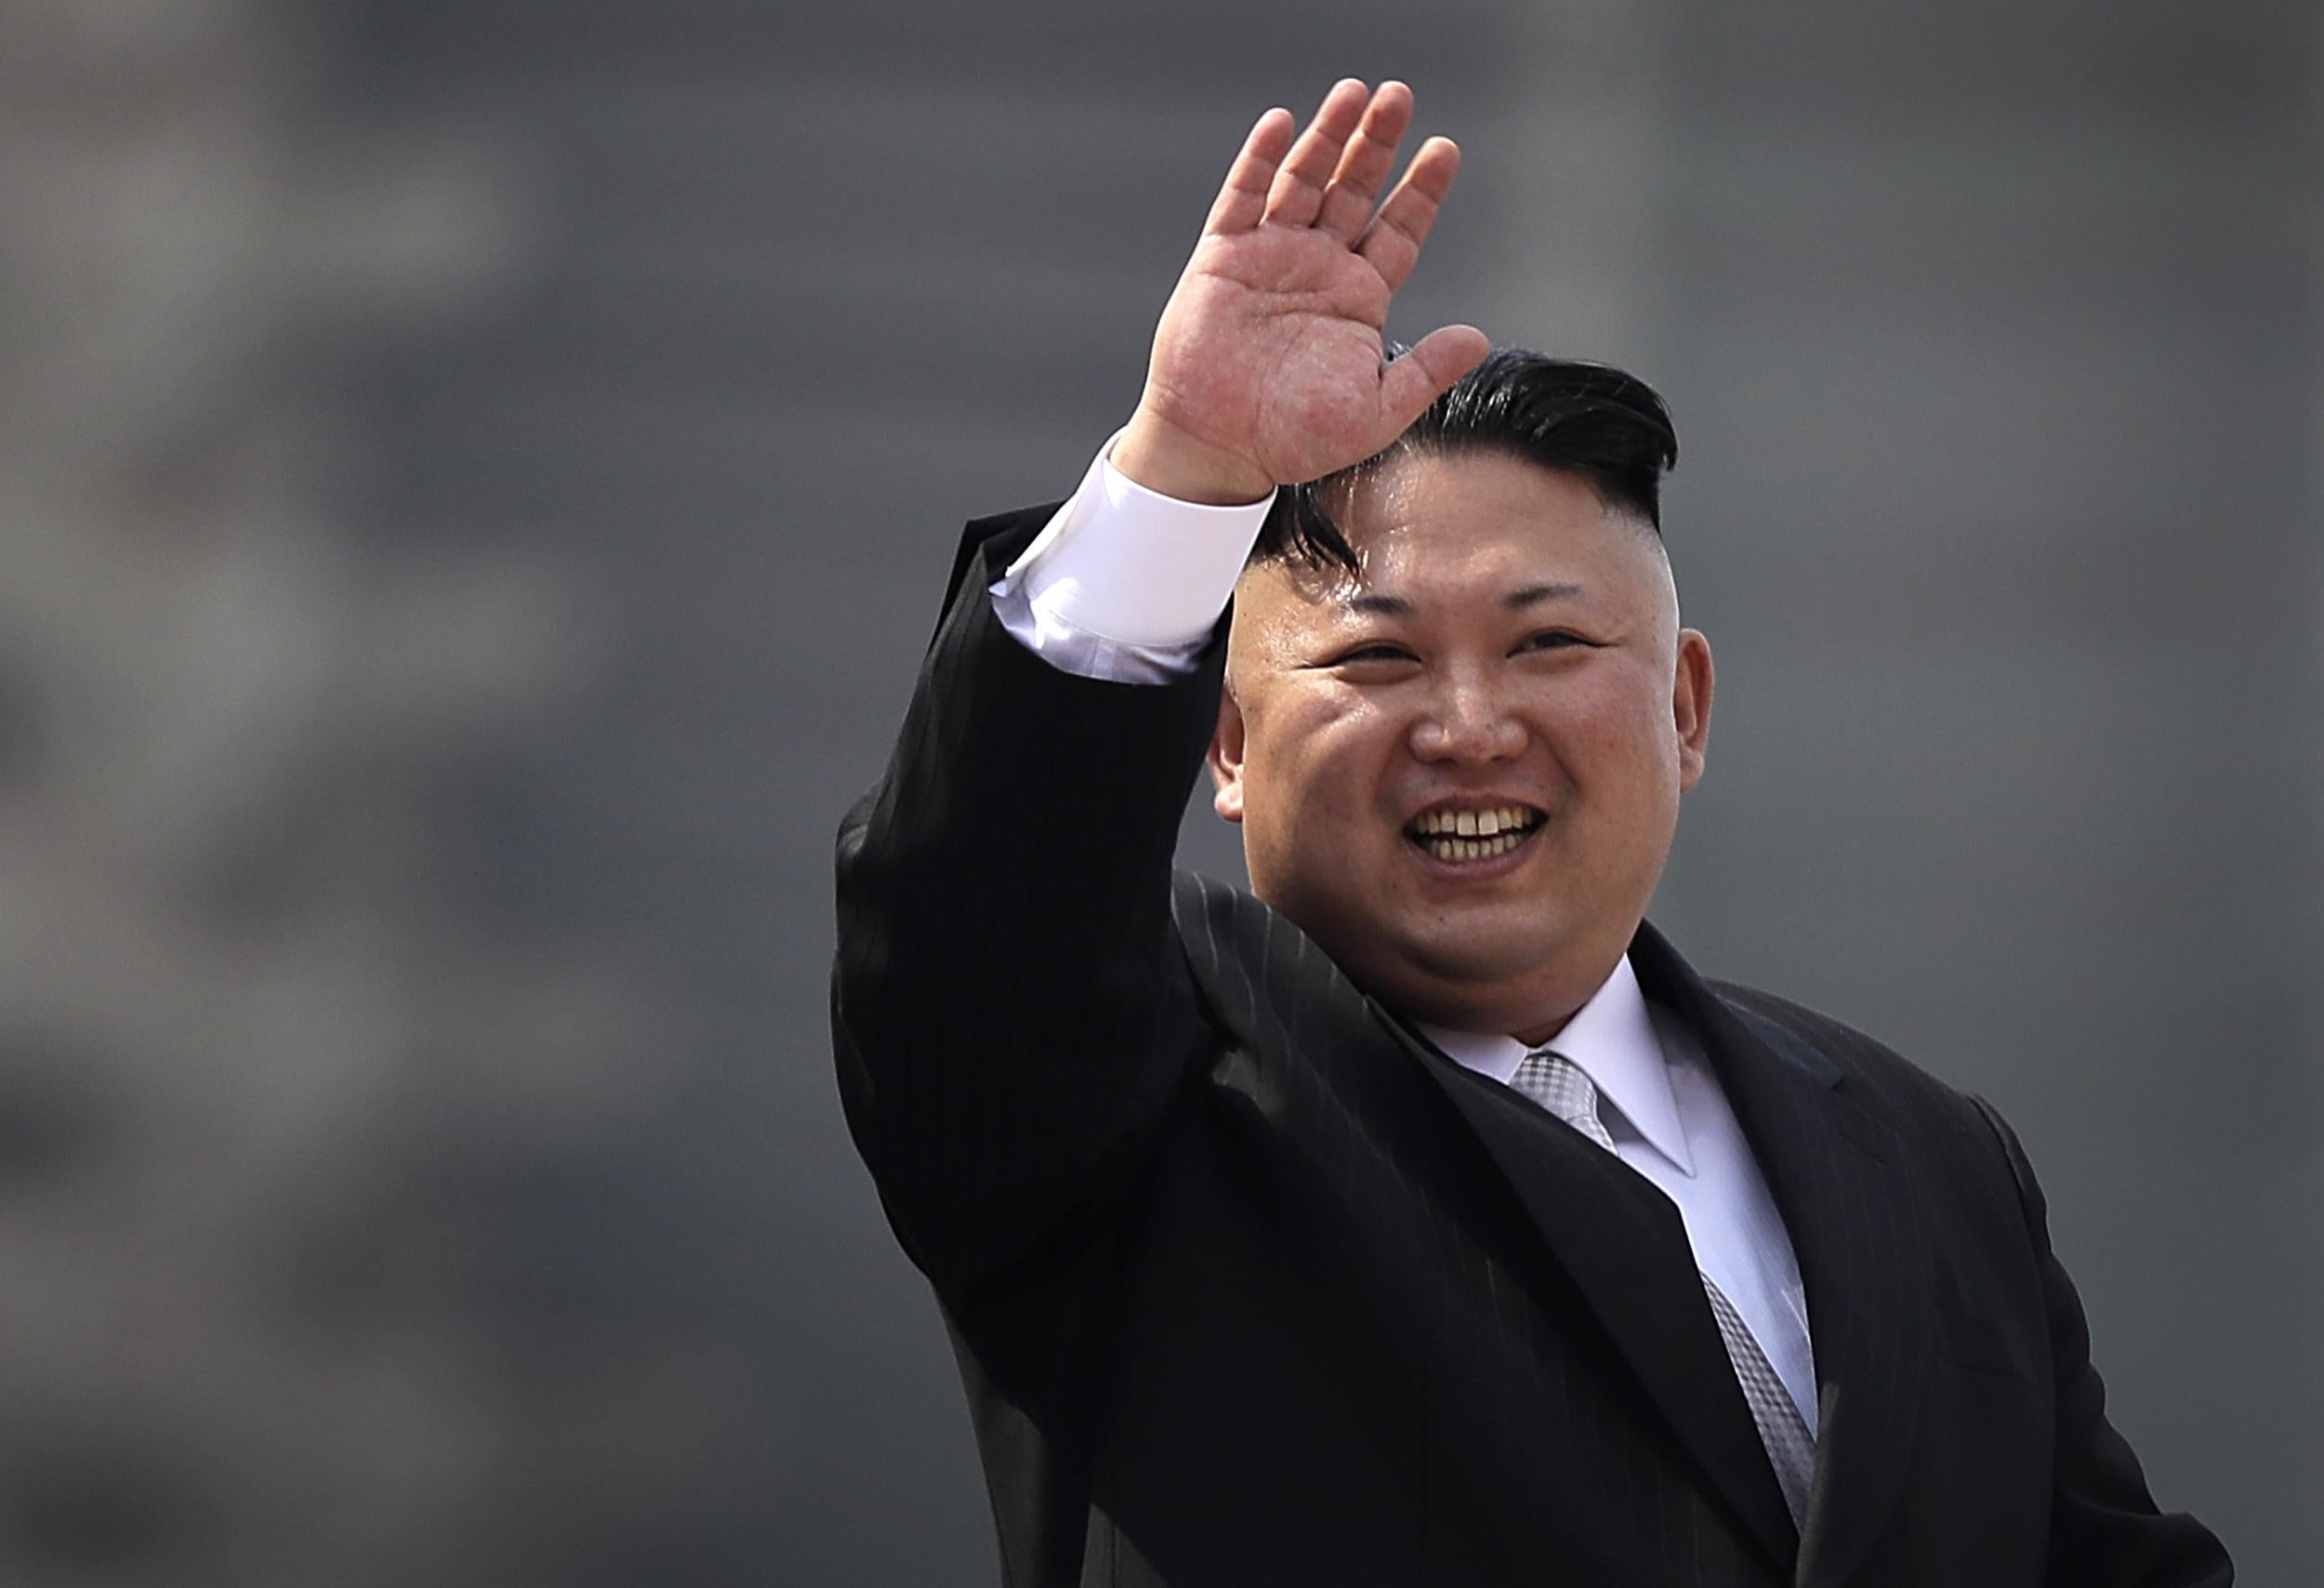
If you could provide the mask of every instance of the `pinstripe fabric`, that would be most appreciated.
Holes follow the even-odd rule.
[[[2224,1561],[2199,1526],[2154,1515],[2133,1459],[2106,1423],[2077,1301],[2049,1251],[2038,1187],[2000,1122],[1855,1032],[1762,995],[1705,985],[1647,928],[1631,949],[1644,991],[1698,1033],[1791,1229],[1816,1329],[1822,1462],[1795,1531],[1667,1198],[1519,1096],[1449,1062],[1362,994],[1297,929],[1240,892],[1169,872],[1169,847],[1216,702],[1218,672],[1169,689],[1105,685],[1052,672],[997,630],[982,588],[1047,514],[978,525],[887,774],[842,825],[833,1016],[842,1103],[899,1240],[929,1277],[957,1352],[1010,1588],[1547,1584],[1838,1585],[1886,1588],[2226,1581]]]
[[[1782,1489],[1788,1512],[1796,1527],[1802,1519],[1815,1461],[1815,1443],[1789,1394],[1740,1315],[1708,1273],[1697,1274],[1746,1403]],[[1587,1074],[1552,1049],[1544,1048],[1526,1054],[1510,1082],[1513,1089],[1530,1097],[1606,1153],[1615,1153],[1615,1145],[1600,1115],[1598,1091]]]

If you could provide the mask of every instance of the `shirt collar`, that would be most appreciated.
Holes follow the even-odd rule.
[[[1597,1089],[1603,1104],[1611,1105],[1642,1139],[1691,1178],[1695,1171],[1662,1049],[1631,961],[1625,955],[1601,986],[1546,1046],[1580,1068]],[[1446,1054],[1468,1068],[1507,1085],[1531,1049],[1510,1036],[1459,1031],[1420,1024],[1418,1028]]]

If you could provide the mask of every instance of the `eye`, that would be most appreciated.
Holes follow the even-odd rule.
[[[1392,642],[1377,641],[1360,645],[1333,656],[1328,666],[1339,667],[1404,663],[1418,660],[1408,648]]]
[[[1575,647],[1589,646],[1592,642],[1580,635],[1565,629],[1551,629],[1530,634],[1513,648],[1512,654]]]

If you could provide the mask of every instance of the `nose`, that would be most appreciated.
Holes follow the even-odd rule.
[[[1446,674],[1412,726],[1409,743],[1413,754],[1421,761],[1482,764],[1516,758],[1525,747],[1525,731],[1522,721],[1491,682],[1478,673],[1464,671]]]

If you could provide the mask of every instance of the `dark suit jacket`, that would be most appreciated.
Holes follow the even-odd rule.
[[[1367,998],[1293,926],[1243,893],[1171,872],[1174,831],[1217,708],[1218,658],[1182,686],[1123,686],[1066,676],[1021,647],[995,621],[984,589],[1045,514],[974,524],[889,772],[842,826],[835,1026],[845,1109],[897,1234],[940,1299],[966,1382],[1010,1583],[1276,1588],[1572,1583],[1945,1585],[2227,1583],[2226,1557],[2199,1524],[2155,1511],[2133,1452],[2106,1422],[2077,1295],[2049,1249],[2040,1191],[2002,1120],[1855,1031],[1774,997],[1705,982],[1649,927],[1631,949],[1644,990],[1699,1033],[1786,1218],[1809,1296],[1822,1428],[1806,1522],[1795,1534],[1710,1315],[1676,1210],[1652,1184],[1512,1092],[1453,1065]]]

